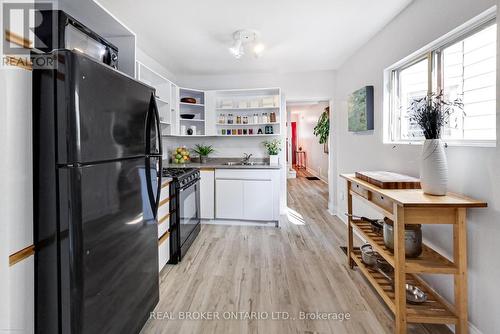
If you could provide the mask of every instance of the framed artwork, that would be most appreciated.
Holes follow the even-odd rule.
[[[374,86],[366,86],[354,92],[349,96],[348,103],[348,132],[360,132],[374,129]]]

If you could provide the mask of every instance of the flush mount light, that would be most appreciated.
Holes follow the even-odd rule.
[[[259,35],[255,30],[242,29],[244,30],[239,30],[233,33],[233,38],[234,42],[233,46],[229,48],[230,53],[237,59],[239,59],[244,56],[249,49],[255,57],[259,57],[265,48],[263,44],[259,42]]]

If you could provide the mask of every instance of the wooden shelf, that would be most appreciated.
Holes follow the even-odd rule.
[[[421,279],[417,276],[413,274],[406,274],[406,282],[416,286],[423,290],[428,295],[428,299],[425,303],[417,305],[408,303],[406,305],[407,322],[411,323],[448,324],[456,324],[458,319],[454,312],[453,307],[431,288]],[[363,263],[361,257],[361,252],[355,249],[350,255],[362,273],[371,284],[393,313],[395,313],[395,294],[392,290],[392,285],[390,281],[377,271],[370,268]]]
[[[182,106],[189,106],[204,107],[204,104],[192,103],[180,102],[178,103]]]
[[[185,122],[205,122],[205,120],[201,119],[186,119],[180,118],[180,121]]]
[[[446,258],[424,244],[422,254],[416,258],[406,258],[406,273],[421,273],[444,274],[453,274],[457,273],[456,266]],[[369,244],[388,262],[394,267],[394,256],[390,250],[386,248],[383,240],[383,236],[373,232],[371,228],[371,224],[367,222],[357,220],[353,220],[352,223],[354,227]]]
[[[273,125],[278,125],[281,123],[277,122],[269,122],[267,123],[256,123],[238,124],[226,124],[216,123],[217,126],[230,127],[235,127],[242,126],[246,127],[246,126],[250,127],[254,126]]]

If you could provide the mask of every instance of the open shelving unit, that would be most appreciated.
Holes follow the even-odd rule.
[[[261,89],[251,89],[221,90],[215,92],[215,123],[216,133],[218,137],[240,137],[263,136],[280,136],[281,132],[281,124],[280,119],[281,113],[280,88],[263,88]],[[242,122],[236,124],[236,117],[247,117],[249,122],[245,124]],[[259,122],[252,122],[255,114],[260,119]],[[270,120],[272,113],[277,121],[271,122]],[[231,116],[233,123],[229,124],[226,122]],[[265,114],[267,121],[261,121]],[[225,119],[225,123],[220,123],[220,119]],[[247,134],[240,133],[246,131]],[[252,134],[248,133],[251,129]],[[235,129],[237,133],[234,134]]]
[[[140,62],[136,60],[136,76],[138,80],[147,84],[155,88],[155,97],[160,119],[160,124],[162,135],[173,135],[176,131],[176,113],[175,113],[176,87],[174,84],[152,69]]]
[[[205,92],[201,90],[186,88],[179,88],[178,98],[179,112],[179,129],[178,136],[204,136],[206,133],[206,123],[205,100]],[[181,102],[181,99],[188,97],[196,99],[196,103],[191,103]],[[194,115],[194,119],[181,118],[185,114]],[[188,135],[189,129],[194,130],[192,135]]]
[[[486,207],[486,203],[449,192],[446,196],[432,196],[424,194],[421,189],[400,189],[394,190],[382,189],[360,179],[351,174],[340,175],[347,181],[347,200],[348,214],[353,215],[353,197],[394,221],[394,253],[385,247],[382,236],[372,231],[370,223],[349,218],[347,230],[348,234],[348,265],[353,270],[355,265],[377,292],[395,316],[395,334],[407,333],[407,323],[453,324],[458,334],[467,333],[468,327],[467,294],[467,246],[466,209]],[[436,224],[453,226],[453,262],[424,243],[422,255],[415,258],[405,258],[405,224]],[[354,229],[382,257],[395,269],[392,278],[394,285],[385,276],[365,264],[362,260],[360,251],[353,248],[353,233]],[[421,278],[419,274],[441,274],[454,276],[454,304],[450,303]],[[407,303],[405,285],[407,283],[417,286],[428,295],[428,301],[417,305]]]

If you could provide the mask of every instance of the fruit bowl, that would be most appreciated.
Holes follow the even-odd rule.
[[[179,147],[172,151],[172,163],[177,164],[185,164],[190,162],[190,154],[189,150],[185,147]]]

